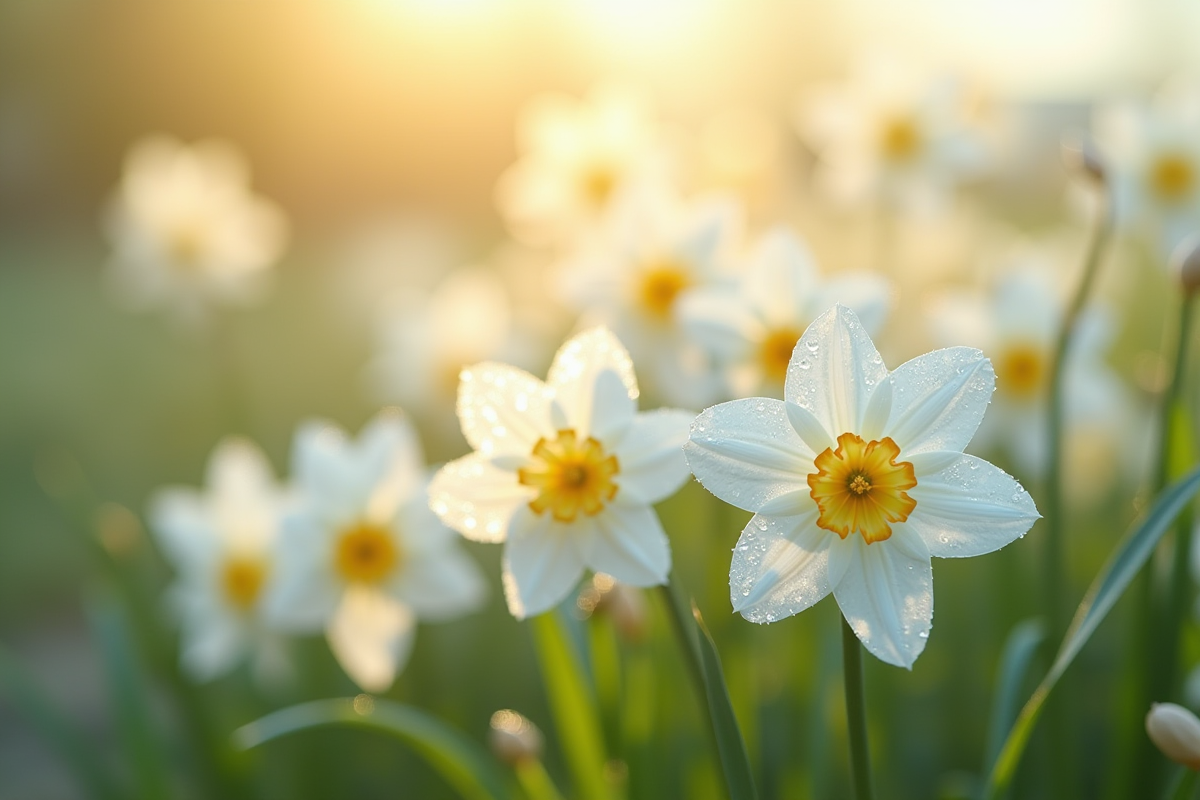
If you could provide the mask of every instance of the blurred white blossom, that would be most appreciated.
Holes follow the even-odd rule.
[[[163,307],[190,323],[202,319],[210,304],[239,304],[257,300],[266,288],[270,269],[281,253],[287,237],[286,219],[275,204],[249,192],[247,166],[239,153],[229,144],[210,140],[189,146],[160,135],[137,142],[127,157],[121,183],[107,209],[104,226],[114,250],[109,275],[120,300],[135,308]]]

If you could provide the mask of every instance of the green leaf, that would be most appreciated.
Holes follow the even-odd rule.
[[[102,800],[121,800],[129,795],[120,789],[104,764],[96,757],[94,746],[86,741],[50,700],[15,658],[0,645],[0,692],[24,719],[61,758],[92,797]]]
[[[234,741],[241,749],[250,749],[284,736],[328,725],[349,725],[388,734],[406,743],[422,756],[462,796],[471,800],[508,800],[513,796],[507,782],[484,750],[474,742],[436,718],[416,708],[363,695],[353,698],[318,700],[275,711],[234,731]]]
[[[718,652],[697,607],[684,599],[683,592],[672,575],[671,585],[662,587],[662,592],[667,601],[668,609],[685,652],[685,659],[696,683],[703,702],[703,713],[709,717],[729,795],[732,800],[755,800],[757,795],[744,739],[736,719],[725,682]]]
[[[1200,468],[1196,468],[1179,481],[1165,489],[1144,519],[1127,534],[1092,584],[1080,605],[1055,659],[1048,672],[1022,710],[1006,739],[989,777],[984,796],[996,799],[1007,787],[1014,776],[1022,754],[1048,696],[1054,686],[1153,552],[1155,547],[1178,515],[1200,489]]]
[[[1017,717],[1020,707],[1021,692],[1038,649],[1046,637],[1045,627],[1040,619],[1029,619],[1016,625],[1007,638],[1001,657],[995,696],[991,711],[986,753],[985,772],[990,772],[999,756],[1006,736]]]

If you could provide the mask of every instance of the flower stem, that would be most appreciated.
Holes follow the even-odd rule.
[[[562,800],[562,796],[546,771],[542,762],[534,757],[520,761],[514,766],[514,770],[522,789],[530,800]]]
[[[856,800],[871,800],[874,796],[871,780],[863,673],[861,652],[862,646],[847,621],[842,617],[844,687],[846,701],[851,767]]]

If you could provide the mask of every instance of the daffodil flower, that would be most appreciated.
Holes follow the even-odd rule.
[[[297,631],[325,629],[327,639],[340,664],[357,684],[368,691],[381,691],[389,687],[411,651],[417,620],[436,621],[458,617],[481,606],[485,587],[478,568],[458,546],[456,537],[427,509],[425,468],[415,431],[403,416],[393,410],[380,413],[353,442],[331,424],[315,422],[300,427],[295,440],[293,472],[300,508],[284,522],[278,582],[269,599],[271,613],[279,625]]]
[[[832,592],[849,624],[866,649],[885,662],[910,668],[924,648],[932,623],[933,603],[931,557],[967,557],[994,551],[1024,534],[1039,516],[1033,502],[1017,481],[986,461],[961,453],[983,417],[995,383],[991,364],[977,349],[958,347],[930,352],[889,372],[854,312],[838,305],[815,320],[798,340],[787,371],[783,400],[750,397],[705,409],[694,421],[685,451],[690,467],[704,486],[722,500],[755,513],[734,548],[730,579],[733,608],[750,621],[765,623],[798,613]]]
[[[430,505],[444,522],[472,540],[504,543],[503,580],[509,610],[520,619],[552,608],[572,591],[586,567],[637,587],[665,583],[671,562],[668,540],[651,505],[675,492],[688,477],[682,447],[692,414],[676,410],[636,411],[637,385],[629,355],[614,335],[605,328],[594,328],[571,338],[558,351],[545,382],[505,364],[482,363],[463,370],[457,408],[464,434],[476,452],[445,465],[430,486]]]
[[[267,461],[257,447],[246,440],[228,439],[219,444],[208,461],[206,492],[176,486],[158,491],[152,499],[147,519],[164,555],[179,575],[169,594],[169,603],[180,619],[182,630],[182,667],[197,680],[211,680],[229,671],[249,655],[259,678],[266,678],[281,665],[279,641],[268,631],[264,613],[264,598],[278,577],[276,550],[278,529],[289,500],[285,491],[276,484]]]

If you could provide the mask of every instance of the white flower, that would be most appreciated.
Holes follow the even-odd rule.
[[[152,498],[148,519],[164,555],[179,574],[169,599],[182,624],[182,664],[187,673],[199,680],[209,680],[229,671],[250,653],[260,678],[273,667],[272,660],[278,658],[278,643],[264,627],[264,597],[277,579],[276,544],[279,525],[287,501],[285,493],[276,485],[264,456],[252,442],[231,438],[219,444],[209,459],[205,493],[185,488],[162,489]]]
[[[165,137],[151,137],[140,142],[129,152],[121,184],[106,216],[106,230],[115,250],[110,275],[123,300],[138,308],[165,306],[189,322],[200,318],[210,303],[246,303],[262,295],[269,268],[278,257],[286,239],[286,220],[275,205],[248,192],[246,163],[230,145],[205,141],[190,147]]]
[[[582,100],[552,93],[535,98],[522,113],[518,126],[518,144],[522,157],[500,177],[496,191],[499,208],[517,237],[530,244],[565,244],[594,226],[626,187],[644,175],[665,173],[665,152],[662,133],[652,119],[646,99],[632,89],[600,84]]]
[[[1044,473],[1048,451],[1047,394],[1057,336],[1062,321],[1064,301],[1052,278],[1053,265],[1037,260],[1007,265],[987,296],[962,292],[944,293],[931,301],[929,320],[938,343],[963,342],[979,348],[990,357],[996,373],[996,389],[992,410],[981,426],[972,446],[980,450],[998,446],[1007,452],[1024,475],[1038,477]],[[1109,431],[1110,440],[1130,428],[1123,424],[1132,414],[1132,403],[1119,377],[1103,360],[1115,332],[1113,320],[1102,306],[1093,306],[1082,315],[1073,338],[1063,377],[1068,437],[1075,431]]]
[[[854,309],[869,332],[877,333],[883,323],[889,304],[889,284],[881,277],[867,273],[847,273],[823,280],[806,245],[787,229],[773,230],[762,238],[733,291],[725,287],[704,287],[682,300],[684,324],[696,338],[717,354],[718,362],[725,368],[732,396],[742,397],[757,393],[779,393],[793,349],[803,330],[822,312],[838,301]]]
[[[910,668],[923,649],[931,627],[933,610],[931,557],[967,557],[994,551],[1025,533],[1038,516],[1032,501],[1017,482],[992,464],[961,452],[983,417],[995,381],[990,364],[978,350],[960,347],[936,351],[912,360],[890,373],[853,312],[839,305],[814,321],[797,344],[786,377],[783,401],[755,397],[710,407],[695,419],[685,451],[691,469],[710,492],[735,506],[755,512],[734,550],[730,578],[733,608],[752,622],[769,622],[800,612],[832,592],[852,629],[870,652],[889,663]]]
[[[609,330],[595,328],[571,338],[557,353],[545,383],[522,371],[495,362],[476,365],[463,372],[457,411],[467,440],[477,451],[444,466],[430,486],[430,504],[443,521],[470,539],[504,543],[504,586],[509,609],[518,619],[547,611],[572,591],[586,567],[641,588],[665,582],[671,562],[668,540],[651,505],[675,492],[688,477],[682,450],[691,413],[673,410],[636,413],[637,386],[629,355]]]
[[[300,426],[294,443],[293,472],[300,508],[284,522],[279,581],[269,600],[271,612],[281,625],[297,630],[324,630],[338,662],[358,685],[370,692],[388,688],[410,654],[417,618],[430,621],[448,620],[476,609],[483,601],[484,585],[477,567],[458,547],[457,538],[428,511],[425,469],[415,431],[400,413],[389,409],[372,420],[353,443],[335,426],[314,422]]]
[[[738,207],[728,199],[708,198],[686,203],[664,186],[646,184],[620,198],[604,231],[590,239],[562,264],[565,299],[588,316],[607,324],[628,347],[635,361],[643,366],[650,393],[678,405],[698,405],[716,395],[717,381],[707,355],[684,328],[681,310],[687,297],[704,286],[732,285],[728,269],[731,249],[739,226]]]
[[[1149,737],[1163,754],[1172,760],[1193,770],[1200,770],[1200,721],[1194,713],[1182,706],[1172,703],[1153,703],[1145,719],[1145,727]]]
[[[979,170],[985,158],[982,143],[967,123],[963,90],[949,77],[929,77],[913,67],[882,56],[863,59],[845,84],[816,88],[801,99],[795,116],[798,134],[819,157],[814,180],[834,200],[851,205],[883,201],[906,210],[927,210],[940,207],[955,184]]]

